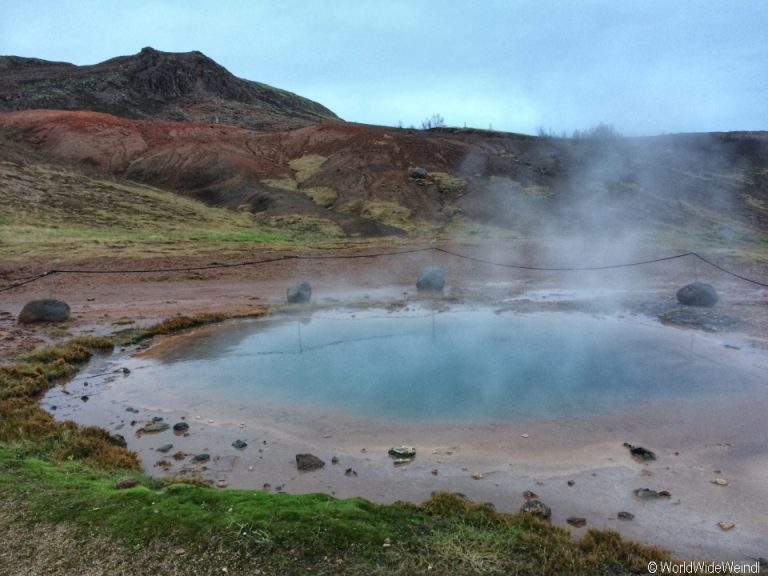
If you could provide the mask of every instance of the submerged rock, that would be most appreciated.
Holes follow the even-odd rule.
[[[191,461],[198,463],[208,462],[210,459],[210,454],[205,453],[201,453],[193,456]]]
[[[445,285],[445,273],[442,267],[436,266],[431,266],[423,269],[416,281],[417,291],[422,292],[420,291],[442,292]]]
[[[539,500],[537,499],[527,500],[520,508],[520,512],[530,514],[545,520],[549,520],[551,517],[551,508]]]
[[[312,292],[310,284],[304,280],[291,286],[287,290],[287,301],[290,303],[305,303],[310,301]]]
[[[631,513],[626,511],[619,511],[617,515],[618,518],[625,521],[632,521],[634,518],[634,514]]]
[[[70,306],[65,302],[54,299],[42,299],[31,301],[24,305],[19,315],[18,320],[19,323],[49,322],[61,322],[70,318]]]
[[[179,422],[173,425],[173,430],[176,432],[185,432],[189,430],[189,424],[185,422]]]
[[[568,524],[578,528],[579,527],[583,527],[587,522],[585,518],[581,517],[570,517],[565,520]]]
[[[232,444],[233,447],[237,449],[242,450],[246,448],[247,447],[247,443],[246,442],[239,439],[236,439]]]
[[[313,454],[307,453],[305,454],[297,454],[295,458],[296,458],[297,469],[302,472],[307,472],[319,469],[325,466],[325,462]]]
[[[712,285],[700,282],[694,282],[683,287],[676,292],[677,299],[681,304],[690,306],[711,307],[717,303],[718,297],[716,290]]]
[[[173,448],[173,444],[164,444],[156,449],[156,451],[163,453],[167,453],[168,452]]]

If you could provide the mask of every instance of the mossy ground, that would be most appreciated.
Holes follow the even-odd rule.
[[[53,384],[71,376],[96,351],[110,351],[115,340],[132,341],[226,319],[233,315],[203,315],[195,317],[177,317],[143,331],[128,330],[116,338],[79,338],[25,355],[15,364],[0,367],[0,497],[3,507],[0,537],[16,554],[3,552],[1,573],[43,573],[144,574],[205,574],[224,573],[253,574],[609,574],[643,573],[648,561],[669,556],[660,550],[622,541],[617,533],[593,530],[580,540],[574,540],[567,531],[525,515],[506,515],[449,493],[437,493],[421,506],[403,503],[383,507],[358,498],[339,500],[324,494],[294,495],[258,491],[222,490],[199,484],[154,479],[140,473],[135,455],[115,444],[106,431],[57,422],[37,405],[40,397]],[[137,480],[135,487],[117,490],[116,483],[129,477]],[[49,542],[36,536],[41,527],[54,535]],[[126,560],[138,554],[142,561],[136,565]],[[61,550],[68,546],[77,547],[68,555]]]

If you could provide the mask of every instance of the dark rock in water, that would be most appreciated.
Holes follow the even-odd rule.
[[[568,524],[578,528],[579,527],[583,527],[587,523],[585,518],[581,517],[570,517],[565,520]]]
[[[173,448],[173,444],[166,444],[157,448],[156,451],[163,453],[167,453],[168,452]]]
[[[305,281],[303,281],[289,287],[287,290],[287,301],[290,303],[305,303],[310,301],[311,297],[311,287],[309,283]]]
[[[120,434],[107,434],[106,439],[110,444],[121,447],[125,448],[127,447],[127,443],[124,437]]]
[[[535,499],[527,500],[520,508],[520,512],[530,514],[545,520],[549,520],[551,516],[551,508],[536,498]]]
[[[18,323],[51,322],[60,322],[69,319],[70,315],[70,308],[68,304],[62,301],[51,299],[42,299],[28,302],[22,309],[18,318]]]
[[[425,169],[420,167],[416,167],[410,170],[410,177],[418,180],[422,180],[428,178],[428,171]]]
[[[630,521],[634,519],[634,514],[624,511],[619,511],[617,515],[618,518],[625,521]]]
[[[308,454],[297,454],[296,459],[297,469],[302,472],[307,472],[319,469],[325,466],[325,462],[319,458],[311,454],[307,453]]]
[[[696,282],[686,285],[677,291],[677,299],[681,304],[690,306],[711,307],[717,303],[718,297],[715,288],[707,283]]]
[[[445,285],[445,274],[443,268],[436,266],[431,266],[423,269],[417,279],[416,284],[418,291],[425,291],[442,292]]]
[[[115,484],[114,488],[118,490],[131,488],[137,485],[138,481],[134,478],[127,478],[120,481]]]
[[[629,449],[631,455],[637,459],[644,461],[653,461],[657,459],[655,453],[643,447],[639,446],[634,446],[630,444],[625,442],[623,446]]]
[[[85,395],[84,395],[80,398],[83,402],[87,402],[89,400],[89,396]]]
[[[193,456],[191,461],[198,463],[208,462],[210,459],[210,455],[206,453],[202,453]]]
[[[170,428],[170,425],[164,422],[160,421],[154,421],[140,429],[139,432],[148,433],[157,433],[162,432]]]
[[[244,449],[248,446],[246,442],[239,439],[236,439],[232,444],[233,447],[240,450]]]
[[[189,424],[185,422],[179,422],[173,425],[173,430],[176,432],[186,432],[189,428]]]

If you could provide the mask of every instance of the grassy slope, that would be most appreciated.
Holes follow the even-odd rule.
[[[316,237],[308,238],[293,232],[255,226],[250,215],[208,206],[172,193],[141,185],[87,176],[62,167],[48,164],[0,161],[0,250],[6,263],[26,259],[32,254],[39,258],[54,258],[64,253],[70,259],[98,257],[139,257],[157,255],[183,255],[230,249],[244,243],[275,247],[300,241],[322,240]]]

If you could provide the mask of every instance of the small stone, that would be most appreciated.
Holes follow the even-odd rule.
[[[391,547],[391,542],[390,538],[385,538],[384,542],[382,546],[385,548],[387,548]]]
[[[163,453],[167,453],[168,452],[173,448],[173,444],[164,444],[156,449],[156,451]]]
[[[87,402],[89,400],[89,396],[85,395],[84,395],[80,398],[83,402]]]
[[[253,471],[254,469],[254,467],[253,466],[249,466],[248,469],[249,471]]]
[[[635,489],[633,493],[637,498],[644,499],[669,498],[672,496],[668,491],[656,491],[651,489],[645,488],[639,488],[641,489]]]
[[[434,476],[437,476],[438,474],[438,468],[437,470],[436,468],[431,470],[431,474]]]
[[[216,485],[220,488],[226,488],[228,485],[226,481],[224,480],[219,480]]]
[[[187,454],[181,451],[179,451],[172,455],[174,460],[180,461],[186,458]]]
[[[349,468],[345,470],[345,476],[352,477],[357,477],[358,475],[358,473],[354,470],[351,468]]]
[[[232,445],[235,449],[242,450],[246,448],[247,447],[247,443],[246,442],[239,439],[236,439],[232,444]]]
[[[334,464],[334,465],[339,463],[339,458],[337,456],[333,456],[331,459],[332,464]]]
[[[131,488],[137,485],[138,481],[134,478],[127,478],[120,481],[115,484],[114,488],[118,490]]]
[[[735,527],[735,523],[728,521],[720,521],[719,523],[718,521],[718,526],[721,530],[725,531],[729,531]]]
[[[525,433],[520,435],[522,436],[520,437],[525,438],[529,438],[529,434]]]
[[[567,483],[567,485],[572,487],[573,486],[575,485],[575,481],[573,480],[568,480]]]
[[[547,505],[536,499],[532,499],[527,501],[521,506],[520,511],[522,513],[527,513],[545,520],[551,519],[551,509]]]
[[[409,464],[413,462],[413,460],[409,458],[398,458],[394,459],[393,464],[395,466],[401,466]]]
[[[485,476],[481,473],[477,472],[477,473],[472,474],[472,478],[476,480],[482,479]]]
[[[624,447],[628,448],[632,456],[641,461],[653,461],[657,459],[655,453],[641,446],[634,446],[630,444],[625,442]]]
[[[523,492],[523,496],[525,500],[530,500],[539,498],[539,496],[535,493],[529,490],[526,490]]]
[[[185,432],[189,430],[189,424],[185,422],[179,422],[173,425],[173,430],[176,432]]]
[[[578,528],[583,526],[587,523],[585,518],[581,517],[570,517],[565,520],[568,524]]]
[[[313,454],[305,453],[307,454],[296,454],[295,459],[296,459],[297,469],[302,472],[307,472],[319,469],[325,466],[325,462]]]
[[[158,420],[154,420],[154,421],[140,429],[138,432],[147,433],[157,433],[162,432],[170,428],[170,425],[164,422]]]
[[[174,554],[178,556],[180,556],[186,554],[186,550],[182,548],[178,548],[174,550]]]
[[[197,463],[201,463],[210,461],[210,454],[205,453],[202,453],[195,455],[192,457],[192,461]]]
[[[410,446],[402,446],[398,447],[389,448],[388,453],[392,458],[406,458],[411,459],[415,458],[416,454],[416,449]]]
[[[619,511],[617,515],[618,518],[625,521],[632,521],[634,518],[634,514],[631,513],[626,511]]]
[[[711,482],[719,486],[726,486],[728,485],[728,481],[722,478],[716,478],[716,479]]]

